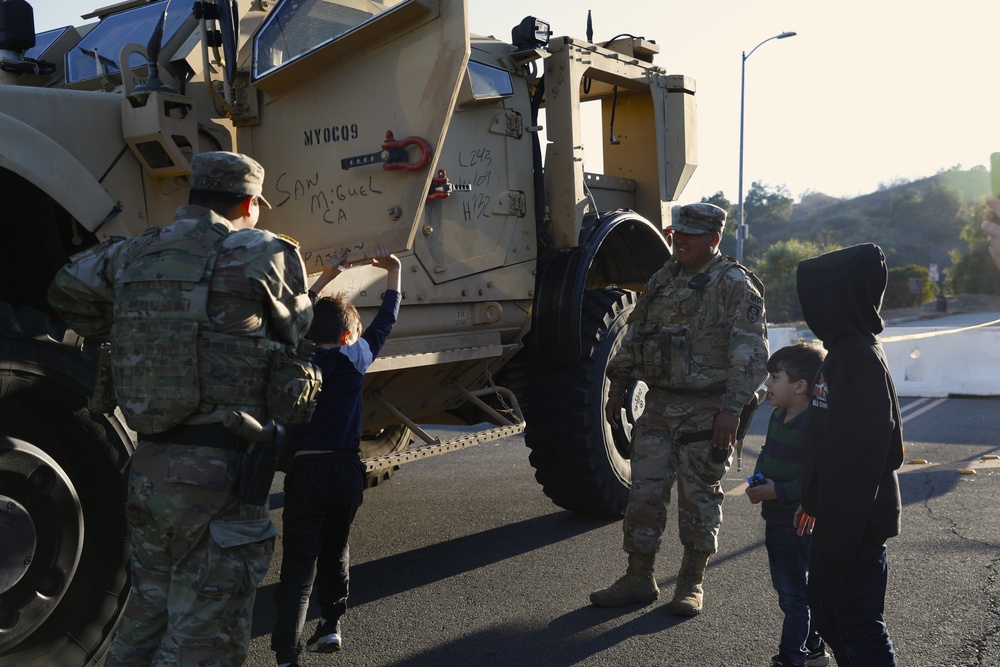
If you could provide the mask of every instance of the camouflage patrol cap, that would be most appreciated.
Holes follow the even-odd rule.
[[[666,230],[690,234],[708,234],[717,232],[721,234],[724,228],[727,214],[725,210],[715,205],[703,202],[686,205],[675,210],[671,225]]]
[[[270,209],[271,206],[262,195],[262,186],[264,178],[264,168],[256,161],[244,155],[231,152],[218,151],[196,154],[192,160],[192,172],[190,176],[190,187],[194,190],[248,195],[257,197],[260,203]]]

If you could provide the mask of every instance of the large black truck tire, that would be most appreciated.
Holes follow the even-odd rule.
[[[0,302],[0,406],[0,545],[0,660],[1,664],[64,667],[97,664],[108,647],[130,592],[127,572],[129,541],[125,509],[125,484],[121,469],[134,449],[129,432],[116,418],[90,412],[86,405],[94,380],[94,368],[77,348],[58,343],[43,334],[25,335],[11,319],[14,310]]]
[[[609,385],[605,372],[612,357],[616,353],[627,330],[626,320],[636,304],[637,296],[632,290],[602,289],[584,293],[581,326],[582,351],[579,358],[564,362],[548,363],[539,358],[531,367],[531,382],[527,390],[525,441],[531,452],[529,458],[545,494],[559,507],[582,514],[612,517],[623,515],[627,503],[631,479],[630,442],[620,433],[616,436],[605,418],[604,407],[607,400]]]

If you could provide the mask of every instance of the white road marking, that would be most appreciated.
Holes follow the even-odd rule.
[[[930,410],[945,402],[948,398],[940,398],[927,405],[924,406],[912,412],[907,412],[930,399],[920,399],[909,404],[905,408],[901,408],[901,414],[906,413],[903,417],[902,421],[905,423],[909,420],[921,415]]]

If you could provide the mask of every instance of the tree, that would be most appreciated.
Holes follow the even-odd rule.
[[[766,221],[775,222],[787,222],[791,216],[794,201],[788,189],[783,185],[772,188],[767,184],[760,181],[755,181],[746,196],[744,203],[744,222],[758,224]]]
[[[952,266],[945,271],[947,288],[954,294],[1000,294],[1000,278],[987,247],[983,240],[983,234],[980,228],[980,222],[985,216],[985,203],[981,200],[972,210],[960,235],[962,240],[967,243],[968,252],[964,253],[957,249],[951,251]]]
[[[886,291],[883,301],[883,308],[888,309],[919,306],[923,303],[932,299],[933,295],[928,268],[915,264],[908,265],[889,269]],[[919,290],[915,294],[913,290],[914,286]]]
[[[796,217],[816,211],[828,206],[842,202],[843,200],[815,190],[807,190],[800,194],[799,203],[794,206],[793,213]]]
[[[710,197],[703,197],[701,200],[702,203],[709,203],[720,207],[727,211],[727,214],[733,214],[734,212],[733,205],[724,194],[721,190]]]
[[[790,238],[791,225],[790,223],[794,201],[784,184],[774,188],[760,181],[754,181],[744,201],[744,223],[748,225],[749,235],[744,244],[744,256],[749,257],[761,252],[778,241]]]
[[[834,248],[823,248],[811,242],[793,239],[785,241],[781,241],[771,246],[754,265],[754,270],[765,286],[764,296],[767,319],[768,323],[797,321],[802,319],[802,311],[799,303],[796,285],[797,268],[799,261],[821,254]]]
[[[961,232],[965,208],[961,197],[956,190],[933,181],[920,189],[909,186],[893,194],[889,201],[889,217],[888,224],[898,232],[890,237],[884,248],[887,255],[894,254],[908,263],[925,265],[932,263],[943,265],[948,263],[948,250],[953,247]]]
[[[1000,273],[991,267],[983,245],[979,225],[983,217],[983,205],[979,200],[991,191],[989,173],[983,166],[962,171],[956,167],[946,169],[936,176],[909,181],[899,179],[891,185],[885,183],[878,191],[848,199],[839,199],[806,190],[799,203],[793,203],[787,189],[757,182],[745,193],[744,216],[750,233],[743,247],[744,263],[750,266],[761,263],[771,245],[794,239],[822,248],[844,247],[861,243],[876,242],[883,248],[889,269],[914,264],[921,266],[938,265],[952,290],[960,292],[997,293],[1000,288]],[[738,213],[721,191],[701,201],[714,203],[730,210],[729,221],[722,242],[722,252],[735,255],[735,233]]]
[[[891,179],[887,182],[880,182],[877,187],[877,191],[881,191],[901,187],[913,182],[911,180],[898,176]]]

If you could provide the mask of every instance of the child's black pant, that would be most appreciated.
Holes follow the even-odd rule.
[[[295,662],[301,651],[299,640],[306,618],[310,595],[315,585],[321,616],[328,621],[338,620],[346,612],[349,589],[349,548],[348,541],[351,524],[363,499],[365,466],[354,451],[296,456],[284,483],[285,501],[283,513],[282,556],[280,580],[276,588],[275,601],[277,616],[271,642],[278,663]]]

